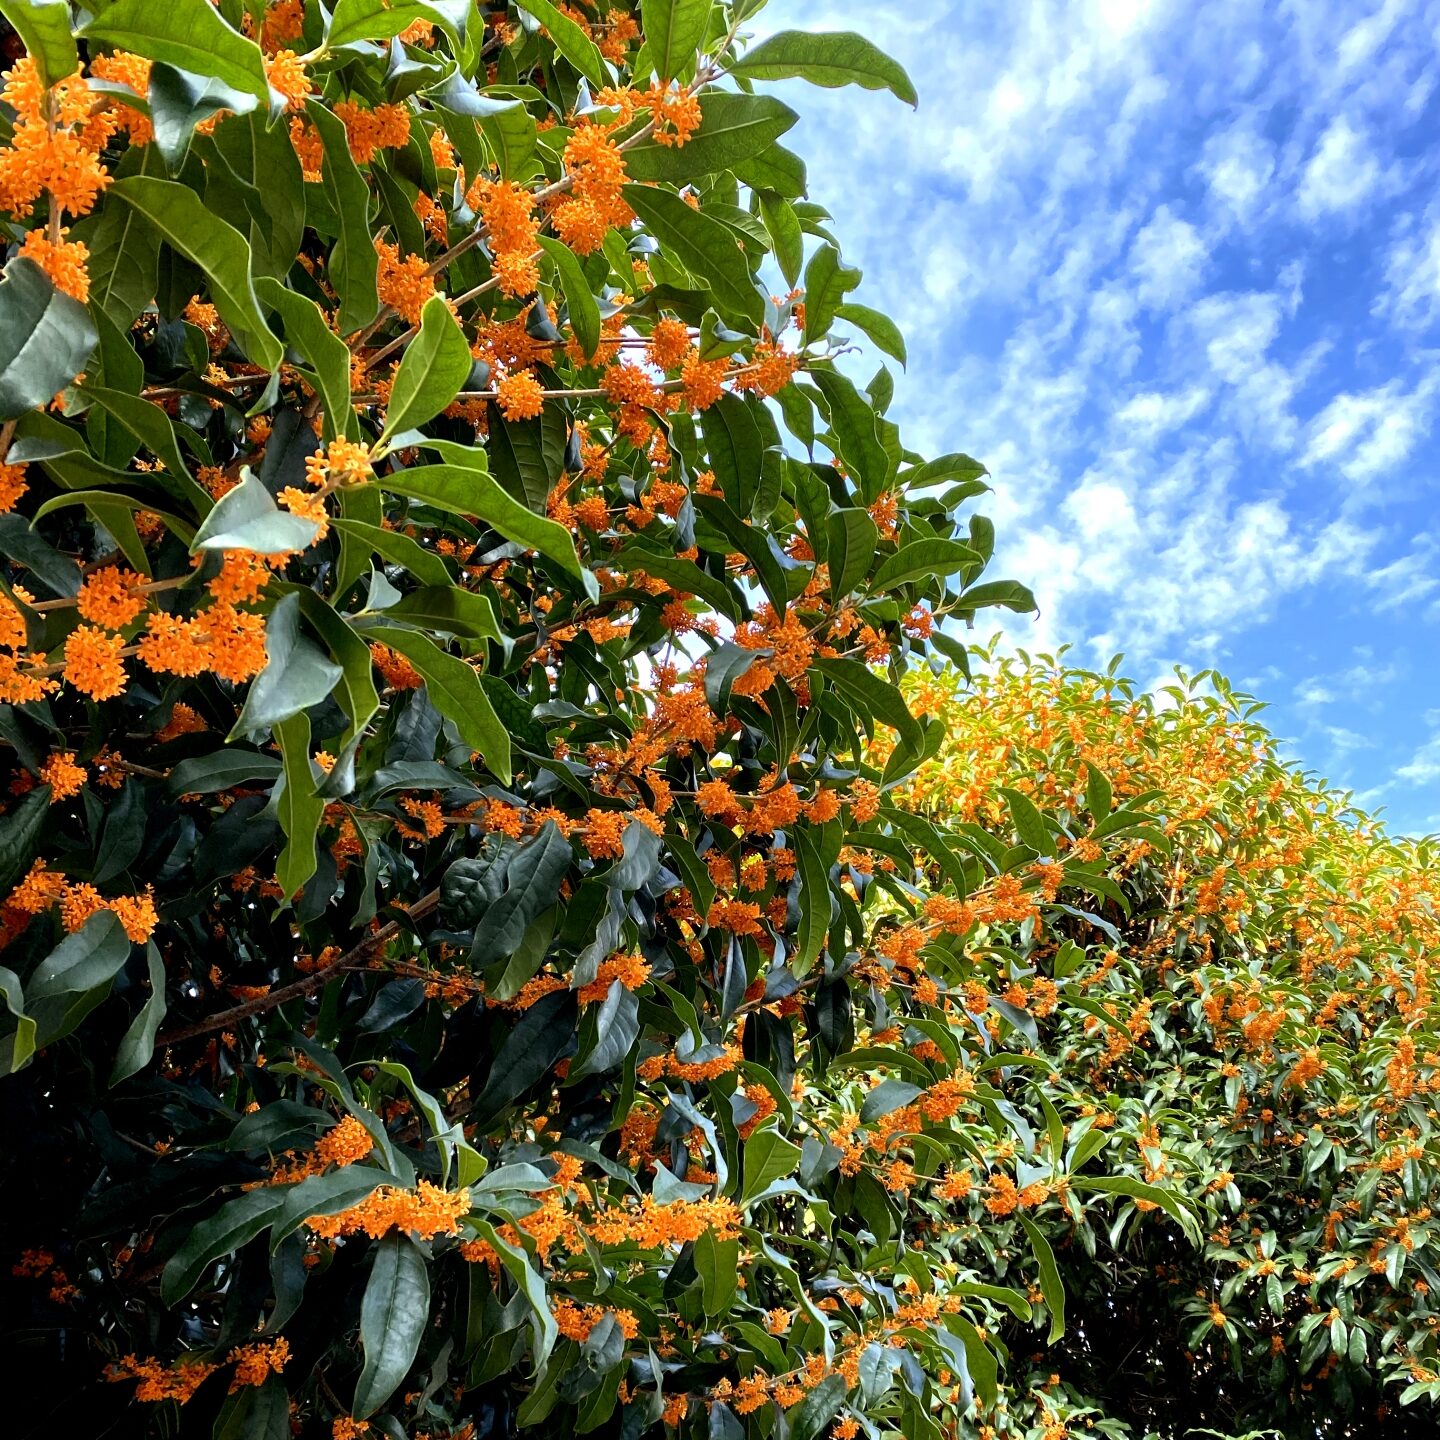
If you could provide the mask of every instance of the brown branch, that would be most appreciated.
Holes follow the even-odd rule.
[[[266,1012],[293,999],[301,998],[322,988],[342,972],[367,962],[375,951],[401,933],[401,921],[389,922],[325,967],[290,984],[197,1022],[162,1034],[157,1039],[157,1045],[169,1045],[229,1027],[237,1021]],[[415,920],[434,909],[439,903],[440,893],[437,888],[405,909],[406,920]]]

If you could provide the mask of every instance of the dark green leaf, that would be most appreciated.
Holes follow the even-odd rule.
[[[394,1232],[379,1242],[361,1306],[361,1336],[365,1359],[352,1406],[352,1414],[363,1419],[380,1409],[405,1379],[415,1359],[429,1319],[430,1291],[428,1264],[424,1254],[408,1235]]]
[[[979,563],[981,558],[972,548],[955,541],[937,537],[908,542],[883,562],[872,578],[871,587],[876,594],[889,592],[899,585],[921,577],[932,576],[941,577],[955,572],[968,564]]]
[[[48,88],[74,74],[79,68],[78,52],[71,31],[70,6],[63,0],[0,0],[0,12],[14,28],[35,64],[42,85]]]
[[[819,659],[813,665],[865,714],[894,728],[905,744],[918,750],[923,745],[923,735],[898,688],[881,678],[860,662],[850,659]]]
[[[691,207],[677,195],[669,191],[632,184],[624,187],[623,196],[648,230],[686,270],[709,285],[722,316],[758,327],[764,319],[764,302],[733,232],[725,224]]]
[[[381,447],[391,435],[422,425],[450,405],[470,374],[473,362],[468,343],[444,299],[437,294],[426,301],[422,311],[419,332],[406,349],[394,377]]]
[[[186,185],[145,175],[135,175],[114,182],[109,193],[135,208],[173,248],[202,269],[210,281],[212,300],[245,356],[268,370],[277,369],[283,357],[283,347],[265,322],[252,284],[250,247],[243,234],[206,208],[199,196]],[[193,0],[208,13],[215,14],[206,0]]]
[[[343,671],[313,642],[300,632],[300,597],[293,592],[281,598],[267,618],[265,629],[267,664],[252,682],[242,712],[229,739],[254,734],[320,703],[332,692]]]
[[[692,73],[699,47],[704,42],[711,10],[711,0],[643,0],[641,11],[641,26],[645,41],[644,58],[661,81],[685,78]],[[642,69],[637,62],[637,75]]]
[[[572,328],[583,353],[587,358],[594,355],[601,336],[601,318],[598,303],[576,255],[570,248],[552,237],[540,236],[539,243],[553,263],[566,304]]]
[[[288,1192],[284,1188],[263,1186],[242,1194],[223,1205],[214,1214],[190,1228],[182,1244],[166,1264],[161,1276],[161,1295],[165,1305],[174,1306],[188,1295],[211,1263],[238,1250],[271,1224],[284,1204]]]
[[[626,172],[631,180],[645,182],[659,181],[686,184],[700,177],[756,160],[799,120],[796,112],[775,98],[709,90],[700,96],[702,122],[683,147],[666,146],[649,139],[626,150]]]
[[[831,325],[846,294],[859,285],[862,277],[859,269],[842,263],[838,249],[827,243],[817,250],[806,267],[805,278],[805,340],[807,345],[828,335]]]
[[[903,68],[862,35],[849,32],[819,33],[804,31],[781,31],[746,52],[729,68],[732,74],[763,80],[803,79],[829,89],[852,84],[868,89],[887,89],[912,106],[918,105],[918,98]]]
[[[46,405],[82,371],[97,342],[97,332],[86,308],[70,296],[56,289],[46,273],[30,259],[19,255],[6,264],[0,280],[0,420],[9,420]]]
[[[153,1055],[155,1039],[166,1013],[166,971],[158,948],[153,941],[147,944],[147,969],[150,993],[121,1040],[109,1078],[109,1085],[114,1085],[136,1073],[148,1064]]]
[[[285,897],[294,897],[317,870],[316,837],[326,804],[319,795],[310,753],[311,726],[307,716],[300,712],[278,722],[273,727],[283,757],[284,781],[277,804],[278,816],[287,841],[277,863],[276,879]]]
[[[880,350],[896,359],[904,366],[908,357],[903,336],[898,326],[890,317],[868,306],[846,301],[836,308],[836,316],[858,327]]]
[[[831,602],[837,604],[860,587],[870,572],[878,539],[878,529],[868,513],[861,509],[849,507],[830,513],[826,522]],[[886,589],[877,575],[872,586],[878,592]]]
[[[329,258],[329,277],[341,302],[338,326],[344,333],[368,324],[376,316],[380,305],[376,284],[378,261],[369,223],[370,187],[352,157],[343,123],[324,106],[314,100],[307,105],[307,115],[319,132],[325,150],[321,184],[340,225]]]
[[[1039,1269],[1040,1288],[1050,1314],[1050,1325],[1046,1343],[1053,1344],[1065,1334],[1065,1291],[1053,1250],[1038,1225],[1022,1212],[1018,1217],[1029,1238]]]

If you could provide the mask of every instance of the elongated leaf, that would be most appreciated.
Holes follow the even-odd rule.
[[[358,1418],[366,1418],[381,1408],[409,1373],[429,1319],[430,1291],[428,1265],[424,1254],[407,1234],[392,1233],[379,1242],[361,1306],[361,1336],[365,1359],[351,1411]]]
[[[206,794],[225,790],[250,780],[263,780],[276,778],[282,771],[281,762],[271,755],[239,747],[227,747],[206,755],[185,760],[176,765],[168,778],[168,788],[172,794]]]
[[[332,49],[366,40],[385,40],[393,38],[419,20],[428,20],[446,32],[459,53],[472,7],[460,0],[395,0],[395,4],[382,0],[339,0],[333,13],[325,40]]]
[[[838,689],[864,713],[896,729],[904,743],[917,749],[923,744],[923,736],[918,723],[910,712],[900,691],[858,661],[843,658],[817,660],[814,667],[835,683]]]
[[[754,164],[799,120],[796,112],[774,97],[739,94],[716,90],[700,95],[701,123],[683,147],[666,146],[649,139],[626,150],[626,173],[634,181],[687,183],[704,176],[745,164]],[[801,183],[795,194],[803,193],[803,165]],[[769,188],[782,188],[774,183]]]
[[[1037,609],[1033,593],[1026,587],[1015,581],[1004,580],[984,583],[971,587],[962,594],[961,601],[962,607],[967,610],[996,605],[1021,613],[1031,613]]]
[[[63,0],[0,0],[0,12],[13,26],[35,64],[42,85],[48,88],[75,73],[79,67],[78,52],[71,31],[70,6]]]
[[[567,246],[551,237],[541,236],[538,242],[552,261],[567,306],[570,322],[583,353],[588,358],[595,353],[601,334],[601,318],[598,304],[575,253]]]
[[[641,11],[641,26],[645,41],[644,56],[661,82],[684,77],[693,72],[698,48],[704,41],[712,6],[710,0],[643,0]]]
[[[406,657],[425,681],[431,704],[454,721],[464,742],[480,753],[489,769],[507,784],[512,772],[510,737],[497,715],[474,669],[466,662],[447,653],[423,633],[390,627],[379,627],[367,633]]]
[[[949,575],[969,564],[980,563],[982,557],[970,547],[958,542],[937,537],[908,542],[882,563],[870,583],[876,593],[889,591],[898,585],[921,577]]]
[[[639,185],[626,185],[623,196],[648,230],[689,272],[709,285],[722,315],[758,327],[764,319],[764,303],[733,232],[721,222],[691,207],[675,193]]]
[[[806,1394],[787,1414],[790,1440],[815,1440],[835,1418],[844,1402],[848,1389],[848,1383],[843,1375],[828,1376]]]
[[[166,1305],[173,1306],[190,1293],[208,1266],[220,1257],[232,1254],[270,1225],[284,1204],[288,1192],[284,1188],[263,1186],[228,1201],[214,1214],[190,1228],[183,1243],[166,1264],[161,1276],[161,1296]]]
[[[770,1123],[756,1130],[744,1144],[744,1176],[742,1203],[747,1202],[763,1192],[774,1182],[792,1174],[800,1161],[801,1148],[784,1138]]]
[[[267,664],[251,684],[243,710],[229,739],[249,735],[273,726],[325,700],[342,676],[342,669],[300,631],[300,597],[293,592],[281,598],[266,620],[265,633]]]
[[[475,638],[490,638],[500,642],[503,638],[493,604],[488,597],[472,593],[450,583],[423,587],[406,595],[383,612],[387,620],[401,619],[426,629]]]
[[[825,398],[829,410],[830,424],[841,458],[860,485],[863,496],[868,503],[877,499],[886,486],[890,468],[889,457],[878,436],[876,411],[849,379],[836,370],[818,366],[812,369],[812,377]]]
[[[1021,842],[1040,854],[1055,858],[1059,854],[1055,839],[1041,812],[1028,797],[1013,789],[1001,787],[999,792],[1005,799],[1010,810],[1014,826]]]
[[[313,542],[318,531],[317,523],[282,510],[276,505],[267,488],[246,468],[242,472],[240,483],[227,492],[209,513],[196,534],[191,546],[191,551],[238,549],[264,555],[282,554],[306,549]]]
[[[827,335],[845,295],[861,283],[861,271],[842,262],[838,251],[833,245],[825,244],[817,250],[806,267],[805,278],[805,338],[807,345]]]
[[[28,792],[17,804],[0,816],[0,894],[8,894],[28,869],[34,857],[40,833],[48,814],[51,792],[49,785],[40,785]]]
[[[150,993],[121,1040],[109,1078],[110,1086],[114,1085],[143,1069],[153,1056],[155,1039],[167,1011],[166,992],[166,973],[159,949],[152,940],[147,946],[147,969]]]
[[[566,528],[531,510],[508,494],[489,474],[483,453],[450,443],[431,442],[447,463],[410,468],[381,478],[383,488],[457,514],[475,516],[506,538],[549,557],[587,585],[595,583],[576,553],[573,539]]]
[[[0,995],[8,1012],[17,1021],[17,1029],[0,1046],[8,1043],[8,1053],[0,1047],[0,1078],[19,1070],[35,1052],[37,1037],[37,1022],[24,1009],[23,987],[19,976],[6,967],[0,966]]]
[[[911,1103],[922,1093],[921,1088],[908,1082],[892,1077],[881,1081],[866,1097],[861,1109],[861,1121],[867,1124]]]
[[[177,170],[186,156],[197,124],[223,111],[247,115],[257,107],[260,98],[254,93],[241,91],[215,77],[193,73],[170,64],[156,63],[151,68],[148,96],[156,144],[171,170]]]
[[[364,522],[340,517],[332,522],[337,530],[354,535],[387,560],[408,570],[416,579],[429,586],[447,586],[453,583],[453,577],[441,556],[425,547],[408,535]]]
[[[535,17],[546,30],[558,51],[575,69],[595,86],[602,87],[610,83],[605,63],[599,50],[575,21],[564,14],[549,0],[516,0],[519,7]]]
[[[912,106],[918,106],[918,98],[904,69],[863,36],[851,32],[828,33],[783,30],[744,53],[730,68],[730,73],[763,80],[801,78],[819,86],[833,88],[853,84],[868,89],[887,89]]]
[[[86,992],[109,983],[129,958],[131,943],[114,913],[104,909],[91,915],[79,929],[65,938],[40,964],[25,983],[26,1002],[33,1006],[38,1001],[52,997]]]
[[[705,519],[715,526],[732,546],[750,561],[765,592],[778,614],[783,615],[787,607],[788,595],[784,571],[769,544],[766,536],[759,530],[743,522],[725,502],[714,496],[698,495],[695,499],[696,508]]]
[[[888,316],[867,306],[846,301],[838,306],[836,311],[837,317],[858,327],[880,350],[896,359],[904,366],[907,360],[907,351],[903,336],[897,324]]]
[[[55,288],[45,271],[23,255],[6,264],[0,280],[0,420],[11,420],[46,404],[83,370],[99,338],[87,310],[76,300]]]
[[[616,980],[611,983],[603,1003],[586,1007],[581,1021],[577,1055],[566,1078],[577,1079],[589,1075],[604,1074],[619,1067],[634,1044],[640,1032],[639,1003],[636,995]]]
[[[796,830],[794,835],[800,880],[800,921],[795,950],[790,959],[790,968],[797,977],[802,977],[811,970],[824,951],[832,914],[831,893],[828,871],[809,832],[803,828]]]
[[[211,76],[268,104],[270,91],[259,46],[232,28],[207,0],[167,0],[163,5],[151,0],[115,0],[79,32],[88,40],[100,42],[202,76]]]
[[[203,270],[210,282],[212,299],[235,339],[248,358],[270,371],[279,367],[284,349],[264,320],[252,282],[250,247],[241,233],[207,208],[197,194],[186,185],[145,175],[136,175],[116,181],[109,192],[140,212],[169,245]],[[212,14],[207,0],[194,0]]]
[[[1053,1250],[1040,1228],[1027,1216],[1020,1212],[1018,1217],[1029,1238],[1039,1271],[1040,1288],[1050,1314],[1050,1325],[1046,1343],[1053,1344],[1065,1334],[1065,1291]]]
[[[314,371],[324,403],[324,416],[326,439],[357,433],[350,402],[350,352],[344,341],[329,328],[319,307],[313,300],[293,292],[271,277],[265,276],[256,280],[256,291],[262,303],[280,315],[288,342],[303,354]]]
[[[382,442],[395,433],[420,426],[450,405],[470,374],[473,362],[468,343],[444,300],[437,294],[427,300],[422,310],[419,335],[408,345],[394,378]]]
[[[827,519],[827,551],[832,602],[837,603],[857,589],[870,573],[878,540],[878,529],[866,511],[848,506],[831,514]],[[877,591],[884,590],[877,575],[871,587]]]
[[[1196,1219],[1182,1204],[1174,1192],[1127,1176],[1095,1177],[1074,1176],[1071,1181],[1073,1189],[1121,1195],[1147,1201],[1163,1210],[1178,1224],[1192,1243],[1200,1244],[1201,1232]]]
[[[369,218],[371,189],[352,157],[343,123],[332,112],[316,101],[307,106],[307,116],[319,132],[325,150],[321,184],[340,225],[329,258],[330,278],[341,301],[339,328],[345,333],[371,322],[380,306],[376,282],[378,259],[372,240]]]
[[[319,796],[310,757],[311,726],[307,716],[300,712],[274,725],[275,736],[281,748],[284,766],[284,781],[277,806],[281,826],[287,841],[277,863],[276,880],[285,896],[294,897],[314,874],[317,868],[316,837],[326,804]]]

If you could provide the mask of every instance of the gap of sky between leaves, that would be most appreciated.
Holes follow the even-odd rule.
[[[1000,545],[995,570],[1032,585],[1043,613],[1007,625],[1008,643],[1043,652],[1070,643],[1074,662],[1102,667],[1118,651],[1138,682],[1163,684],[1173,667],[1216,668],[1272,706],[1267,718],[1294,758],[1383,811],[1393,831],[1440,831],[1440,527],[1432,429],[1440,409],[1440,0],[969,0],[773,1],[752,23],[757,36],[787,28],[862,31],[905,64],[921,97],[918,114],[886,93],[777,86],[802,112],[796,147],[809,157],[811,196],[839,216],[846,257],[867,271],[864,298],[900,321],[910,350],[894,408],[911,445],[930,454],[964,448],[991,468]]]

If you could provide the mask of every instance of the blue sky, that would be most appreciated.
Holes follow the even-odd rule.
[[[1038,651],[1069,642],[1082,664],[1124,652],[1128,674],[1160,683],[1173,666],[1217,668],[1270,704],[1269,722],[1303,764],[1385,811],[1393,830],[1440,831],[1440,467],[1434,459],[1440,363],[1440,0],[964,0],[773,0],[754,28],[861,29],[906,65],[922,98],[918,114],[883,92],[803,90],[795,146],[810,159],[811,196],[835,211],[848,257],[867,271],[863,298],[901,321],[911,354],[895,403],[911,446],[933,453],[963,448],[991,467],[996,493],[986,501],[1001,535],[996,569],[1032,585],[1043,614],[1011,627],[1013,642]]]

